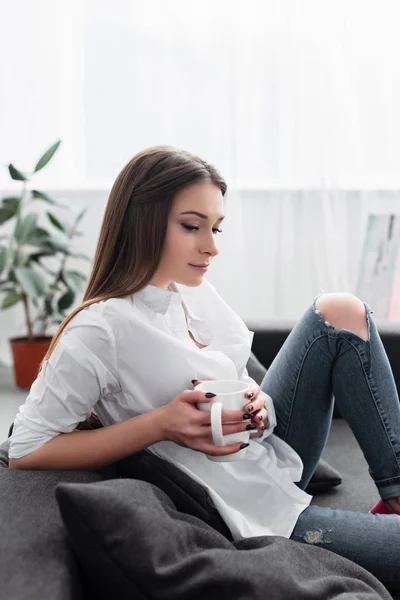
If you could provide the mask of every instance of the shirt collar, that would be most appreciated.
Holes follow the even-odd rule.
[[[177,304],[181,303],[183,299],[180,291],[175,282],[172,282],[167,290],[153,285],[149,284],[134,295],[153,310],[165,315],[169,308],[173,304]]]

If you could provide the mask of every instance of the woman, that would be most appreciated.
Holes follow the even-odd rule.
[[[392,588],[400,587],[400,485],[400,408],[392,373],[368,306],[351,294],[325,294],[317,298],[294,328],[262,382],[261,389],[248,375],[246,368],[253,336],[239,316],[222,299],[203,275],[218,252],[216,241],[224,215],[225,182],[216,168],[190,153],[162,145],[140,152],[125,166],[115,181],[107,204],[91,274],[83,303],[66,319],[55,336],[26,401],[16,417],[9,450],[10,468],[37,469],[98,469],[145,448],[176,465],[205,486],[235,538],[263,535],[282,535],[304,543],[319,544],[364,566]],[[309,506],[312,497],[304,492],[323,450],[331,422],[333,406],[332,391],[343,416],[348,420],[368,461],[371,474],[383,499],[373,510],[392,514],[369,514]],[[243,399],[243,411],[223,411],[224,434],[251,429],[252,435],[244,460],[220,463],[208,460],[205,454],[224,455],[241,450],[241,443],[217,448],[211,440],[210,413],[198,410],[196,404],[205,401],[204,393],[189,388],[199,380],[240,379],[251,383],[250,397]],[[95,416],[104,427],[84,431]]]

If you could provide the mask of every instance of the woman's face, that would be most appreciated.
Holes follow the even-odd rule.
[[[208,182],[201,182],[184,189],[177,193],[173,201],[169,215],[166,237],[159,266],[150,283],[155,286],[167,289],[172,281],[188,286],[197,286],[201,284],[206,271],[196,268],[190,265],[210,264],[219,251],[216,238],[219,234],[220,226],[224,217],[222,192],[216,185]],[[181,214],[193,211],[201,214]]]

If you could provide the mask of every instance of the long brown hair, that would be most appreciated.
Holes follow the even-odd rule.
[[[123,297],[134,294],[144,288],[152,278],[159,264],[167,230],[168,218],[174,196],[178,191],[195,183],[209,181],[218,186],[224,196],[227,189],[227,184],[217,169],[212,165],[187,151],[169,146],[155,146],[141,151],[128,162],[117,177],[111,190],[105,211],[90,275],[82,303],[70,313],[62,323],[53,338],[48,350],[39,367],[39,372],[52,353],[64,329],[79,311],[94,303],[116,297]],[[78,429],[87,429],[102,425],[93,410],[89,418],[78,425]]]

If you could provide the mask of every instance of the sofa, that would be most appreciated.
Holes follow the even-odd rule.
[[[234,543],[205,489],[145,450],[99,471],[28,471],[8,469],[8,439],[0,444],[0,600],[77,600],[91,598],[168,598],[194,600],[198,597],[243,599],[282,598],[400,598],[399,592],[385,589],[375,577],[351,562],[324,549],[277,537],[252,538]],[[314,496],[312,504],[367,512],[378,499],[378,493],[368,473],[367,464],[348,426],[335,409],[331,431],[323,456],[308,489]],[[255,332],[251,356],[248,365],[249,374],[259,383],[295,322],[246,323]],[[377,324],[397,381],[400,383],[400,332],[396,326]]]

